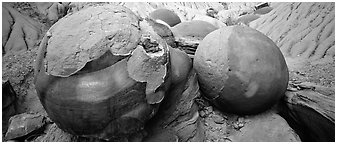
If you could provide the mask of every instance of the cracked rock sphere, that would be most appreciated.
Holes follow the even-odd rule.
[[[218,108],[226,112],[238,114],[255,114],[266,110],[276,103],[284,94],[286,90],[289,77],[288,70],[285,60],[280,50],[271,39],[254,29],[244,26],[231,26],[219,29],[206,36],[197,48],[193,65],[198,75],[198,79],[202,93],[208,99]]]
[[[169,76],[170,65],[169,54],[169,48],[163,39],[160,38],[146,21],[140,21],[138,17],[128,9],[122,6],[103,5],[90,7],[66,16],[53,25],[42,40],[38,54],[37,63],[35,69],[35,83],[37,92],[41,102],[51,119],[63,130],[76,135],[87,137],[92,137],[107,140],[121,140],[121,138],[131,138],[144,129],[144,123],[154,116],[171,80]]]

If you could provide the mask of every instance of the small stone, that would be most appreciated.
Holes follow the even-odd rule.
[[[243,123],[244,122],[244,118],[243,117],[239,117],[238,120],[239,123]]]
[[[217,124],[223,124],[225,120],[224,119],[224,118],[218,115],[213,115],[213,121]]]
[[[200,111],[199,113],[200,117],[205,118],[206,116],[206,115],[205,111]]]
[[[244,123],[239,123],[238,125],[239,129],[243,127],[244,127]]]
[[[14,116],[10,118],[9,123],[10,121],[10,124],[8,128],[8,130],[5,136],[6,139],[9,140],[25,136],[38,129],[42,127],[46,124],[45,118],[43,115],[37,114],[23,113]]]
[[[239,127],[237,123],[234,123],[233,125],[235,129],[239,129]]]

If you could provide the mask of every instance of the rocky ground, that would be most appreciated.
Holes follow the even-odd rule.
[[[335,73],[335,13],[334,4],[326,3],[270,3],[272,10],[265,14],[260,14],[254,11],[254,6],[259,3],[193,3],[177,2],[175,3],[110,3],[116,5],[124,5],[140,16],[145,17],[152,11],[160,7],[164,7],[172,10],[176,12],[182,21],[188,21],[199,18],[206,15],[206,9],[212,7],[218,11],[216,18],[208,22],[213,23],[220,23],[216,27],[228,26],[242,22],[247,25],[258,30],[266,35],[274,41],[280,49],[285,57],[289,70],[290,84],[309,83],[321,90],[320,93],[326,95],[334,101]],[[44,126],[44,130],[37,135],[33,135],[19,139],[29,141],[91,141],[87,139],[80,139],[62,131],[47,118],[47,114],[38,99],[33,81],[35,61],[37,54],[37,50],[42,38],[53,23],[67,14],[95,4],[96,3],[3,3],[2,8],[3,15],[2,58],[2,77],[3,81],[8,80],[13,87],[17,98],[16,114],[27,113],[34,113],[34,119],[44,116],[43,123],[49,124],[34,129],[40,129]],[[301,141],[300,137],[285,119],[278,115],[279,110],[276,106],[270,110],[261,114],[254,116],[238,116],[221,112],[215,108],[204,99],[200,97],[196,99],[199,109],[199,114],[202,126],[205,131],[205,137],[204,141],[215,141],[219,142],[226,141]],[[244,20],[238,18],[248,14],[256,15],[249,20]],[[4,136],[7,130],[3,123],[3,142],[8,140]],[[8,121],[9,117],[3,117],[3,122]],[[289,89],[292,89],[294,85],[289,85]],[[3,115],[6,113],[3,106]]]

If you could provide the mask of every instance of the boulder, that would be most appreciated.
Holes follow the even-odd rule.
[[[9,140],[16,139],[21,137],[26,136],[35,131],[43,127],[46,123],[46,118],[43,116],[38,114],[22,113],[23,114],[16,115],[10,118],[10,124],[8,128],[8,130],[5,136],[5,139]]]
[[[184,22],[179,24],[172,28],[172,31],[174,35],[176,38],[177,39],[181,37],[186,38],[202,40],[204,37],[213,31],[217,29],[215,26],[208,22],[203,21],[199,20],[195,20],[188,22]]]
[[[266,112],[258,115],[246,117],[242,123],[244,123],[244,126],[232,133],[229,137],[229,139],[233,142],[301,142],[301,140],[294,130],[290,127],[285,119],[284,119],[279,115],[272,112]]]
[[[181,21],[180,19],[174,12],[167,9],[158,9],[154,11],[149,14],[149,18],[150,17],[155,20],[159,19],[160,20],[166,23],[171,27],[172,27],[180,23]]]
[[[175,37],[175,41],[176,41],[178,47],[186,52],[189,56],[193,58],[198,45],[201,40],[207,35],[218,28],[208,22],[199,20],[192,20],[192,21],[180,23],[171,29]]]
[[[199,45],[195,54],[193,67],[194,67],[197,73],[201,91],[202,91],[206,98],[210,100],[214,105],[223,111],[238,114],[254,114],[262,112],[266,110],[280,100],[286,90],[289,77],[287,65],[283,56],[279,49],[272,40],[258,31],[246,26],[229,26],[217,30],[207,35]]]
[[[35,84],[38,96],[48,115],[61,129],[74,135],[91,138],[96,138],[109,141],[132,140],[134,135],[142,134],[144,127],[144,123],[156,114],[159,105],[165,96],[165,92],[170,84],[169,65],[169,49],[165,41],[157,34],[147,21],[141,21],[132,11],[125,7],[103,4],[85,8],[71,15],[67,15],[52,26],[47,33],[41,43],[35,69]]]
[[[199,20],[208,22],[214,25],[215,27],[220,28],[225,27],[226,25],[226,24],[215,18],[209,17],[211,16],[201,15],[197,15],[192,19],[195,20]]]

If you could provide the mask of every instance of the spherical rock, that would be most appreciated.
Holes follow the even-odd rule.
[[[182,37],[186,38],[197,39],[201,40],[208,34],[217,29],[218,28],[208,22],[199,20],[191,20],[193,21],[185,22],[181,23],[173,27],[172,30],[173,33],[176,38]]]
[[[63,130],[73,134],[88,137],[92,137],[107,140],[111,140],[123,138],[131,136],[143,130],[145,122],[154,116],[158,108],[158,104],[163,100],[166,89],[170,82],[168,74],[170,70],[169,50],[165,41],[158,36],[147,21],[140,21],[138,17],[130,10],[122,6],[103,5],[85,8],[75,13],[66,16],[53,25],[44,38],[41,43],[35,69],[35,84],[37,93],[41,102],[51,119]]]
[[[288,69],[286,63],[282,54],[278,47],[268,37],[257,31],[249,27],[243,26],[232,26],[219,29],[206,36],[197,49],[193,65],[198,75],[198,79],[202,93],[216,106],[220,109],[227,112],[239,114],[253,114],[261,112],[269,108],[279,100],[283,96],[287,86],[288,80]]]
[[[172,11],[167,9],[158,9],[154,11],[149,14],[150,17],[158,22],[157,20],[161,20],[162,21],[169,25],[171,27],[172,27],[180,23],[181,21],[179,17]]]

